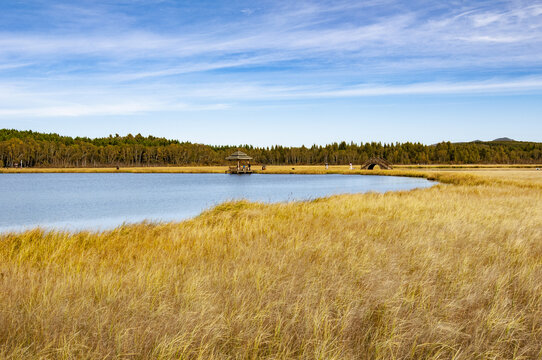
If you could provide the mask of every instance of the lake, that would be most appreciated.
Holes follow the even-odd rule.
[[[435,183],[419,178],[349,175],[281,175],[261,174],[245,175],[207,174],[83,174],[69,173],[65,174],[0,174],[0,232],[19,231],[38,226],[48,229],[79,230],[107,230],[122,224],[146,220],[157,221],[178,221],[192,217],[213,206],[228,200],[245,199],[252,201],[275,202],[306,200],[337,194],[368,192],[381,192],[430,187]]]

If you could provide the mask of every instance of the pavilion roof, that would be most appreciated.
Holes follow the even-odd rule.
[[[235,152],[226,158],[226,160],[249,160],[254,159],[245,153],[240,151],[237,151]]]

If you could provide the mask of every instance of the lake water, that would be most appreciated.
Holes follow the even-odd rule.
[[[22,230],[38,226],[49,229],[82,230],[104,230],[113,228],[123,223],[139,222],[144,220],[159,221],[177,221],[196,216],[204,210],[225,201],[237,199],[246,199],[252,201],[277,202],[314,199],[335,194],[367,192],[371,191],[380,192],[428,187],[435,184],[424,179],[402,177],[346,175],[273,175],[179,174],[71,174],[0,174],[0,232]]]

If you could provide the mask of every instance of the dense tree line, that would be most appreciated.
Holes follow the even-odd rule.
[[[0,133],[0,166],[49,167],[141,166],[188,165],[208,165],[227,164],[226,157],[237,149],[253,155],[255,163],[270,164],[336,164],[361,163],[373,156],[381,157],[395,164],[466,164],[483,163],[506,164],[523,164],[542,163],[542,143],[506,141],[458,143],[445,142],[434,145],[425,145],[418,143],[403,143],[385,144],[373,142],[360,144],[343,142],[330,144],[325,146],[297,147],[274,146],[270,147],[254,147],[249,145],[233,146],[212,146],[140,135],[114,136],[93,139],[77,137],[70,137],[26,131],[2,129]]]

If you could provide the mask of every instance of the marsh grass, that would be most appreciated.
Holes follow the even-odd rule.
[[[20,168],[0,168],[0,173],[224,173],[229,168],[226,166],[200,166],[172,167],[159,166],[153,167],[145,167],[120,167],[117,171],[116,167],[86,167],[68,168],[40,168],[36,167]]]
[[[225,173],[229,166],[155,166],[121,167],[117,169],[113,167],[84,167],[42,168],[38,167],[20,168],[0,168],[0,173]],[[459,165],[449,164],[437,164],[435,165],[394,165],[394,168],[400,170],[457,170],[524,170],[538,168],[542,168],[542,164],[512,164],[508,165],[498,164],[463,164]],[[252,168],[255,172],[262,173],[316,173],[320,174],[337,172],[346,173],[352,173],[348,165],[330,165],[327,171],[323,165],[268,165],[265,171],[261,170],[261,165],[254,164]],[[360,165],[354,165],[355,172],[360,169]]]
[[[0,235],[0,358],[108,358],[199,359],[246,358],[365,359],[534,359],[542,357],[542,184],[532,173],[519,171],[499,175],[474,172],[424,172],[398,169],[395,174],[430,177],[444,183],[424,190],[335,196],[311,201],[267,205],[242,201],[221,204],[193,219],[182,223],[129,225],[99,234],[89,232],[69,233],[34,230],[23,233]]]

